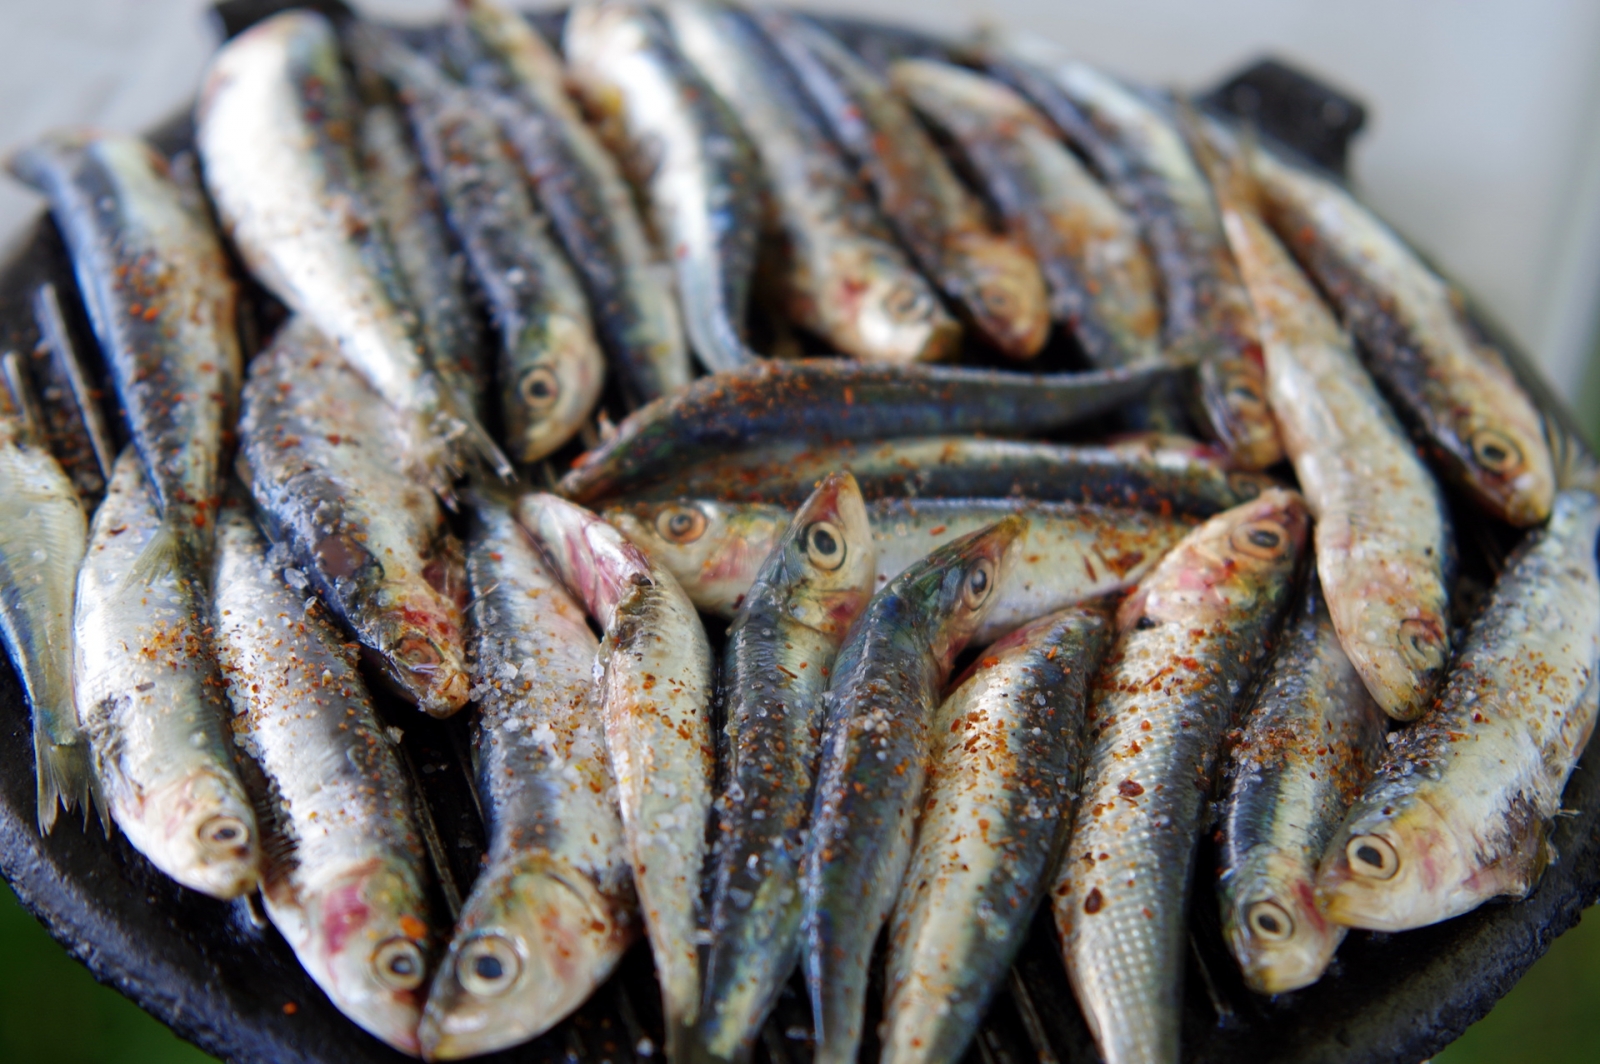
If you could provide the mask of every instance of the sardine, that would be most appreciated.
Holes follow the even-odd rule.
[[[1416,725],[1390,736],[1393,741],[1375,777],[1332,839],[1323,857],[1315,892],[1329,919],[1350,926],[1395,931],[1428,925],[1463,913],[1498,895],[1525,896],[1536,884],[1551,855],[1546,834],[1567,779],[1593,731],[1600,702],[1600,582],[1596,570],[1596,537],[1600,527],[1600,500],[1585,490],[1558,493],[1547,527],[1530,534],[1502,571],[1482,612],[1471,626],[1433,710]]]
[[[1308,576],[1305,595],[1290,617],[1245,718],[1242,734],[1230,756],[1227,800],[1222,807],[1218,891],[1225,937],[1250,987],[1261,994],[1279,994],[1306,986],[1320,978],[1346,932],[1328,921],[1312,900],[1316,866],[1326,845],[1372,773],[1383,747],[1384,719],[1340,645],[1314,573]]]
[[[428,1059],[458,1059],[504,1048],[537,1036],[576,1009],[607,978],[638,931],[638,918],[593,671],[599,647],[582,611],[548,569],[504,498],[484,492],[474,494],[466,564],[473,594],[471,651],[474,691],[480,712],[473,725],[477,789],[489,834],[489,858],[457,920],[453,940],[433,982],[419,1035]]]
[[[1439,486],[1418,456],[1359,360],[1348,337],[1297,266],[1251,208],[1254,191],[1243,171],[1227,168],[1199,142],[1199,155],[1210,160],[1227,233],[1256,309],[1268,370],[1268,399],[1317,527],[1315,550],[1326,602],[1342,644],[1378,704],[1396,720],[1413,720],[1427,709],[1449,657],[1448,592],[1454,577],[1455,553],[1448,512]]]
[[[1249,166],[1262,191],[1270,223],[1325,291],[1361,344],[1369,368],[1426,444],[1428,452],[1444,472],[1490,512],[1520,527],[1541,523],[1549,513],[1555,488],[1552,458],[1542,434],[1540,415],[1499,354],[1464,315],[1459,293],[1433,271],[1382,221],[1333,182],[1286,163],[1258,146],[1250,154]]]
[[[939,546],[1017,512],[1027,517],[1029,526],[1017,543],[1018,563],[995,592],[995,600],[972,640],[987,643],[1038,617],[1135,584],[1189,529],[1193,522],[1141,512],[1088,505],[1039,503],[1021,499],[878,499],[867,506],[877,558],[876,586],[883,586]],[[776,546],[791,516],[786,508],[766,504],[683,499],[607,510],[605,518],[672,572],[700,611],[732,618],[746,596],[764,559]]]
[[[1026,529],[1026,518],[1015,515],[946,545],[903,573],[874,597],[840,649],[824,704],[825,726],[811,828],[803,859],[804,935],[803,965],[811,998],[818,1064],[848,1064],[856,1059],[862,1028],[868,964],[875,942],[892,909],[911,854],[912,831],[920,802],[939,696],[955,658],[967,644],[1014,559],[1016,542]]]
[[[1045,616],[992,644],[940,707],[934,720],[932,753],[912,857],[890,927],[882,1059],[887,1064],[947,1064],[961,1058],[1028,931],[1069,828],[1088,692],[1110,636],[1110,619],[1102,606],[1079,606]]]
[[[613,359],[629,399],[636,406],[672,391],[691,380],[692,370],[670,279],[671,266],[658,260],[634,200],[615,160],[585,123],[565,91],[565,71],[559,57],[519,13],[490,0],[456,0],[457,23],[485,62],[473,62],[468,75],[473,86],[491,93],[489,107],[537,191],[538,198],[587,289],[598,335]]]
[[[944,309],[935,290],[907,261],[853,169],[813,113],[811,104],[778,53],[746,12],[719,0],[674,0],[665,9],[679,47],[734,111],[758,154],[784,250],[782,277],[785,310],[793,320],[845,353],[862,360],[896,362],[937,361],[953,353],[960,343],[961,327]]]
[[[1050,70],[1053,81],[1121,158],[1120,171],[1106,175],[1124,203],[1137,214],[1162,284],[1166,347],[1199,357],[1199,406],[1210,429],[1244,468],[1263,469],[1282,458],[1282,449],[1267,401],[1261,350],[1252,306],[1233,259],[1209,185],[1170,115],[1102,72],[1082,63],[1069,61]]]
[[[265,532],[290,550],[296,563],[285,577],[302,589],[313,587],[341,623],[378,657],[386,677],[403,695],[434,716],[447,716],[466,703],[469,688],[461,632],[464,579],[459,547],[447,531],[437,498],[398,467],[392,454],[405,425],[306,318],[296,317],[284,325],[268,348],[254,360],[244,394],[238,462],[240,476],[253,495]]]
[[[270,291],[329,337],[339,352],[403,419],[400,449],[406,468],[446,498],[469,452],[478,453],[504,478],[512,468],[467,408],[441,383],[386,287],[372,256],[384,253],[382,242],[370,239],[378,222],[357,162],[356,145],[358,116],[333,29],[320,13],[293,9],[264,20],[227,42],[212,59],[197,103],[195,137],[208,190],[224,226],[247,267]]]
[[[1299,495],[1278,489],[1211,519],[1171,551],[1118,610],[1114,646],[1096,684],[1088,717],[1084,779],[1070,840],[1051,894],[1067,975],[1106,1064],[1177,1061],[1186,936],[1187,894],[1209,781],[1244,687],[1263,657],[1288,603],[1311,522]]]
[[[1040,375],[948,367],[864,364],[835,359],[770,361],[705,378],[628,416],[604,444],[582,456],[561,482],[561,492],[576,501],[588,502],[622,492],[698,460],[773,440],[824,442],[937,433],[998,432],[1017,435],[1057,430],[1141,395],[1173,368],[1159,365],[1080,373]]]
[[[182,187],[150,145],[134,137],[79,131],[52,134],[9,159],[11,172],[48,196],[131,436],[164,521],[133,575],[154,578],[184,555],[186,576],[208,573],[220,496],[225,428],[237,409],[241,364],[235,321],[237,291],[197,190]]]
[[[346,39],[358,62],[390,79],[400,91],[423,161],[439,193],[451,226],[463,246],[479,289],[485,294],[499,335],[500,408],[510,455],[522,462],[537,461],[563,446],[587,420],[601,393],[606,366],[590,324],[588,302],[564,255],[546,231],[546,221],[530,197],[517,166],[502,144],[499,127],[465,88],[450,81],[434,64],[408,48],[394,32],[359,22],[346,29]]]
[[[605,631],[598,662],[601,708],[634,879],[662,992],[669,1058],[678,1060],[678,1047],[697,1019],[700,986],[697,923],[714,760],[710,726],[712,659],[705,633],[692,604],[672,577],[597,516],[549,494],[529,494],[518,503],[518,517],[542,544],[558,575]]]
[[[90,743],[96,777],[110,816],[127,838],[156,868],[186,887],[226,900],[255,890],[260,873],[260,839],[252,806],[237,775],[235,743],[226,729],[221,680],[209,634],[210,610],[200,579],[174,568],[154,573],[147,579],[130,579],[142,552],[163,524],[132,446],[118,458],[107,494],[94,517],[76,590],[74,679],[78,719]]]
[[[799,878],[822,733],[822,701],[841,643],[874,592],[874,549],[864,504],[852,478],[847,473],[830,476],[796,513],[763,563],[729,631],[723,685],[727,693],[728,785],[719,802],[720,830],[714,864],[709,930],[713,938],[705,963],[701,1022],[696,1035],[706,1058],[747,1062],[763,1022],[798,959],[802,903]]]
[[[952,138],[1005,218],[1012,236],[1030,248],[1046,281],[1054,319],[1070,327],[1087,355],[1096,365],[1111,366],[1161,358],[1161,318],[1156,275],[1134,221],[1066,147],[1044,117],[1008,87],[975,72],[931,59],[895,61],[890,70],[891,81],[923,118]]]
[[[467,294],[467,260],[455,249],[443,218],[438,193],[426,177],[397,108],[384,101],[364,108],[360,123],[361,160],[381,228],[392,249],[397,274],[404,286],[407,307],[417,317],[417,326],[435,371],[451,390],[481,416],[485,405],[487,385],[484,355],[488,346],[480,316]]]
[[[880,209],[916,264],[992,344],[1012,358],[1031,358],[1043,348],[1050,330],[1050,303],[1038,265],[1023,246],[990,230],[983,206],[964,186],[906,105],[876,73],[812,20],[788,13],[764,10],[753,15],[786,60],[839,143],[868,177]]]
[[[422,987],[433,943],[428,924],[425,854],[413,814],[414,794],[343,638],[321,606],[284,582],[282,567],[244,507],[230,506],[221,514],[214,584],[215,647],[234,713],[232,733],[264,778],[262,904],[308,973],[347,1017],[394,1048],[416,1056]]]
[[[1258,495],[1276,482],[1262,474],[1231,471],[1214,449],[1179,437],[1152,437],[1108,444],[1067,445],[954,436],[917,437],[862,444],[772,444],[705,462],[628,497],[639,501],[705,498],[797,505],[821,477],[839,468],[853,472],[868,499],[892,497],[997,498],[1007,496],[1148,510],[1161,515],[1209,516]]]
[[[0,632],[31,708],[36,777],[36,822],[42,835],[52,831],[59,808],[99,811],[88,742],[78,723],[73,681],[73,635],[74,589],[87,538],[87,520],[73,483],[47,449],[25,428],[20,417],[0,412]]]
[[[659,13],[629,0],[579,0],[567,17],[562,46],[572,77],[589,110],[617,128],[628,170],[647,195],[656,233],[674,266],[681,316],[690,345],[703,365],[712,372],[733,368],[754,358],[744,342],[744,327],[761,219],[759,163],[754,150],[729,108],[678,51]]]

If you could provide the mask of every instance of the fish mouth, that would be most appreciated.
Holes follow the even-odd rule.
[[[1302,875],[1292,881],[1269,883],[1265,890],[1251,891],[1244,902],[1232,905],[1226,916],[1225,931],[1247,984],[1258,993],[1273,995],[1300,989],[1319,980],[1346,932],[1344,927],[1329,922],[1317,908],[1313,884]]]
[[[537,1037],[579,1007],[612,972],[637,929],[626,907],[600,893],[588,879],[567,864],[536,853],[484,874],[458,920],[457,934],[435,976],[418,1030],[419,1050],[427,1060],[454,1060],[495,1051]]]
[[[430,634],[412,630],[401,635],[389,644],[390,649],[378,655],[383,675],[397,691],[431,716],[442,718],[452,715],[465,705],[469,697],[471,685],[461,652],[453,646],[443,645]]]

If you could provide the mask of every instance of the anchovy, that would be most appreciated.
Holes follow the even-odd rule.
[[[395,106],[380,102],[363,109],[360,125],[361,160],[371,191],[374,209],[393,252],[395,271],[402,283],[407,309],[416,315],[418,329],[436,372],[448,387],[481,416],[487,385],[483,355],[487,347],[484,326],[467,293],[467,260],[455,248],[446,228],[437,190],[429,183]]]
[[[816,23],[799,15],[765,10],[753,15],[804,87],[835,138],[860,167],[873,187],[880,209],[914,261],[991,343],[1012,358],[1032,358],[1043,348],[1050,330],[1050,303],[1038,265],[1023,246],[989,229],[982,204],[964,187],[908,107],[881,78]]]
[[[1040,503],[1021,499],[878,499],[867,506],[877,558],[876,586],[883,586],[939,546],[1017,512],[1029,518],[1017,550],[1020,561],[998,590],[985,620],[972,638],[979,644],[989,642],[1027,622],[1073,604],[1132,586],[1187,532],[1193,522],[1141,512],[1088,505]],[[771,504],[682,499],[663,503],[641,503],[606,511],[605,518],[673,573],[700,611],[732,618],[751,588],[758,570],[787,527],[791,511]]]
[[[819,478],[839,468],[853,472],[868,498],[902,497],[995,498],[1007,496],[1148,510],[1161,515],[1209,516],[1253,497],[1276,482],[1262,474],[1231,471],[1214,449],[1179,437],[1151,437],[1110,444],[1070,445],[951,436],[917,437],[862,444],[772,444],[705,462],[629,497],[638,501],[704,498],[797,505]]]
[[[943,702],[933,722],[933,747],[912,857],[890,927],[882,1060],[887,1064],[948,1064],[961,1058],[1028,931],[1065,838],[1078,771],[1083,717],[1091,684],[1110,636],[1110,619],[1102,606],[1080,606],[1044,616],[987,648],[967,676]]]
[[[489,0],[456,0],[456,20],[473,58],[468,80],[480,90],[532,183],[556,233],[586,286],[599,337],[614,360],[630,401],[636,406],[672,391],[691,380],[692,371],[670,279],[671,267],[658,259],[631,193],[615,161],[583,120],[567,94],[562,61],[520,14]]]
[[[1119,156],[1119,168],[1104,175],[1125,204],[1137,215],[1161,280],[1166,347],[1199,357],[1199,404],[1210,429],[1244,468],[1263,469],[1282,458],[1282,450],[1266,399],[1262,357],[1252,305],[1232,258],[1216,204],[1204,176],[1169,113],[1083,62],[1068,62],[1051,69],[1050,80],[1090,123],[1101,143]]]
[[[961,341],[960,325],[946,313],[934,289],[910,264],[838,146],[830,138],[783,59],[746,12],[719,0],[674,0],[665,10],[679,46],[735,113],[758,153],[784,249],[783,303],[791,319],[846,354],[867,361],[907,362],[939,360],[953,353]]]
[[[99,812],[88,743],[78,723],[73,684],[73,623],[75,583],[87,540],[87,520],[73,483],[47,449],[25,427],[20,417],[0,413],[0,633],[30,705],[36,773],[36,822],[42,835],[52,831],[59,808]]]
[[[545,219],[529,196],[519,170],[502,143],[498,126],[465,88],[451,82],[436,66],[405,46],[394,32],[355,22],[345,33],[358,62],[390,79],[399,90],[426,167],[440,195],[450,224],[462,243],[479,289],[486,295],[499,336],[500,407],[510,454],[521,462],[537,461],[563,446],[587,420],[600,395],[606,366],[590,324],[588,303],[574,273],[546,229]]]
[[[1546,835],[1568,777],[1592,734],[1600,704],[1600,581],[1596,568],[1596,537],[1600,527],[1600,500],[1585,490],[1558,493],[1547,527],[1530,533],[1506,566],[1468,632],[1434,709],[1416,725],[1390,736],[1393,741],[1374,779],[1348,814],[1323,856],[1315,893],[1328,918],[1343,925],[1393,931],[1428,925],[1463,913],[1498,895],[1524,896],[1536,885],[1551,855]]]
[[[222,684],[208,632],[211,612],[199,578],[172,568],[133,580],[140,555],[163,523],[132,446],[118,458],[107,494],[94,516],[76,591],[74,626],[76,715],[91,745],[94,770],[108,813],[127,838],[156,868],[186,887],[226,900],[255,890],[260,872],[260,840],[252,807],[237,775],[235,745],[225,726]]]
[[[761,221],[759,161],[733,113],[678,51],[659,13],[628,0],[579,0],[566,19],[563,46],[570,73],[588,108],[615,127],[628,167],[650,204],[655,230],[675,269],[680,312],[689,342],[702,364],[713,372],[733,368],[754,358],[744,343],[744,325]]]
[[[261,892],[266,913],[292,947],[305,970],[347,1017],[394,1048],[416,1056],[421,989],[433,943],[429,928],[424,850],[412,811],[415,799],[398,757],[339,632],[319,605],[283,581],[283,566],[242,507],[222,511],[214,584],[215,647],[234,712],[233,734],[263,776],[264,865]]]
[[[897,60],[890,68],[891,81],[923,118],[952,138],[1001,211],[1013,236],[1032,250],[1048,288],[1054,318],[1070,327],[1087,355],[1096,365],[1111,366],[1161,358],[1161,316],[1155,272],[1134,222],[1062,142],[1044,117],[1014,92],[991,78],[947,63],[924,59]]]
[[[372,236],[379,226],[355,154],[358,116],[352,91],[342,67],[335,32],[322,14],[292,9],[262,21],[226,43],[212,59],[197,106],[195,136],[207,187],[224,226],[248,269],[275,295],[334,341],[338,351],[402,418],[401,454],[408,469],[446,498],[468,450],[477,452],[504,478],[512,468],[464,404],[442,385],[384,281],[386,247]]]
[[[473,725],[477,789],[490,837],[488,860],[459,915],[450,947],[434,979],[419,1033],[427,1059],[456,1059],[501,1049],[536,1037],[577,1008],[607,979],[636,934],[638,919],[615,787],[606,759],[602,717],[593,670],[599,647],[581,608],[551,574],[505,499],[483,492],[474,494],[467,554],[468,573],[474,597],[471,648],[474,689],[480,712]]]
[[[1279,994],[1309,985],[1321,977],[1346,932],[1327,921],[1312,897],[1317,864],[1326,845],[1374,769],[1383,746],[1384,719],[1339,643],[1314,573],[1308,576],[1305,595],[1290,617],[1245,718],[1242,735],[1233,748],[1228,770],[1228,795],[1222,809],[1218,888],[1224,934],[1249,986],[1258,993]]]
[[[1244,172],[1223,166],[1197,139],[1201,156],[1211,161],[1228,236],[1256,308],[1268,369],[1268,398],[1317,527],[1315,550],[1328,608],[1345,650],[1379,705],[1396,720],[1413,720],[1427,709],[1449,657],[1448,592],[1454,577],[1455,553],[1448,512],[1440,488],[1411,445],[1355,353],[1351,341],[1306,278],[1250,206],[1254,193]]]
[[[286,577],[300,588],[313,587],[340,622],[380,659],[386,678],[406,697],[434,716],[446,716],[463,706],[469,696],[461,629],[464,583],[458,546],[447,531],[437,498],[398,467],[392,451],[404,423],[339,355],[332,342],[303,317],[286,322],[267,350],[255,358],[244,394],[238,472],[254,498],[265,532],[288,548],[296,563]]]
[[[518,503],[518,517],[543,546],[558,575],[605,631],[597,666],[607,746],[615,776],[628,851],[663,998],[669,1058],[680,1059],[678,1048],[697,1020],[700,985],[697,922],[714,759],[709,720],[713,684],[711,652],[700,620],[675,579],[598,517],[555,496],[530,493]]]
[[[1293,492],[1274,490],[1209,520],[1170,552],[1118,609],[1114,647],[1099,677],[1089,709],[1085,775],[1070,840],[1051,894],[1069,980],[1106,1064],[1179,1060],[1179,1015],[1185,955],[1187,894],[1206,794],[1223,739],[1245,686],[1261,661],[1287,605],[1310,525],[1304,502]]]
[[[225,428],[235,413],[242,366],[235,324],[237,291],[197,190],[183,187],[152,148],[138,138],[85,131],[54,133],[9,159],[11,172],[48,196],[124,416],[164,522],[136,570],[147,576],[171,567],[176,555],[183,554],[190,573],[207,572],[220,496]]]
[[[1547,517],[1555,489],[1552,458],[1543,436],[1540,415],[1497,351],[1465,316],[1458,291],[1433,271],[1382,221],[1333,182],[1287,164],[1258,146],[1248,162],[1265,200],[1268,220],[1325,291],[1361,344],[1368,366],[1444,472],[1489,511],[1519,527],[1539,524]]]
[[[729,631],[723,678],[727,694],[728,786],[719,801],[720,837],[714,863],[709,930],[713,938],[705,963],[702,1013],[697,1039],[709,1059],[747,1062],[763,1021],[797,961],[802,904],[799,877],[822,732],[822,701],[840,645],[873,594],[875,568],[872,538],[862,497],[848,473],[830,476],[796,513],[765,560]]]
[[[1020,434],[1051,431],[1112,408],[1145,392],[1173,367],[1158,365],[1082,373],[1027,375],[1010,372],[928,366],[906,367],[817,359],[791,362],[770,361],[705,378],[628,416],[606,442],[583,456],[561,482],[562,493],[583,503],[621,492],[697,460],[773,440],[823,442],[936,433],[993,432]]]
[[[840,649],[824,704],[825,724],[811,830],[803,857],[804,935],[803,965],[811,998],[818,1064],[846,1064],[855,1060],[861,1036],[868,963],[879,932],[889,916],[910,857],[913,826],[920,801],[938,697],[954,661],[984,617],[996,587],[1014,561],[1014,544],[1026,529],[1026,518],[1014,515],[938,549],[877,593]]]

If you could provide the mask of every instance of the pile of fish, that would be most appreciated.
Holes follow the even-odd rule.
[[[1217,833],[1216,892],[1226,939],[1252,989],[1276,995],[1317,981],[1349,927],[1400,932],[1533,890],[1551,856],[1545,833],[1600,709],[1599,476],[1585,446],[1545,422],[1456,291],[1337,183],[1182,98],[1133,88],[1081,62],[1040,68],[984,45],[948,45],[876,67],[806,17],[712,0],[579,0],[557,48],[493,0],[460,0],[442,31],[418,34],[293,9],[256,24],[215,55],[196,108],[195,155],[166,159],[138,138],[56,132],[10,157],[10,173],[48,196],[99,351],[77,364],[54,292],[40,293],[40,328],[78,399],[63,445],[21,359],[8,355],[0,444],[0,618],[33,714],[40,831],[80,809],[188,889],[258,903],[336,1007],[384,1042],[427,1059],[463,1058],[533,1039],[584,1003],[641,933],[656,964],[670,1061],[743,1063],[797,966],[809,991],[816,1061],[855,1060],[884,931],[882,1059],[933,1064],[961,1058],[1042,902],[1052,906],[1066,973],[1107,1062],[1177,1061],[1190,891],[1202,837]],[[469,721],[488,852],[471,892],[440,913],[415,781],[397,750],[402,706]],[[1457,534],[1509,544],[1487,586],[1458,574]],[[260,351],[241,350],[240,316],[277,325]],[[91,388],[101,365],[122,417],[108,425]],[[242,301],[235,259],[272,299]]]

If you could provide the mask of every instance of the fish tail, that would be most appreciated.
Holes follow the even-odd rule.
[[[1552,457],[1555,473],[1556,491],[1585,490],[1600,496],[1600,461],[1584,439],[1557,418],[1547,414],[1542,417],[1544,434]]]
[[[447,422],[445,435],[454,443],[464,440],[468,448],[491,469],[502,482],[510,483],[515,480],[516,473],[512,464],[481,423],[469,403],[464,402],[445,382],[436,378],[439,411]]]
[[[1177,105],[1180,126],[1192,154],[1211,184],[1219,207],[1261,216],[1263,199],[1252,165],[1257,148],[1254,129],[1248,126],[1239,131],[1232,151],[1224,151],[1213,137],[1207,120],[1187,98],[1179,98]]]
[[[41,835],[51,834],[61,810],[83,809],[86,821],[91,812],[105,820],[100,795],[96,786],[87,744],[83,742],[59,744],[52,741],[47,730],[35,722],[34,734],[37,786],[36,821]]]

